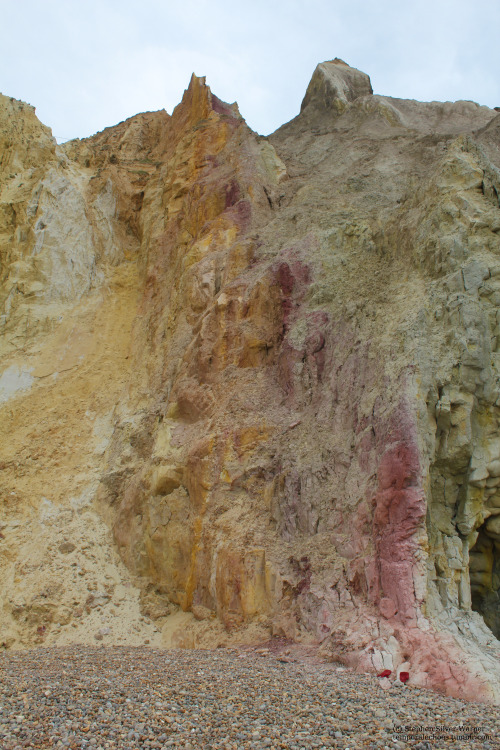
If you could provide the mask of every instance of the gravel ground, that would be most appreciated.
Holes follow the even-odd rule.
[[[430,692],[408,686],[382,691],[375,676],[359,675],[334,664],[321,664],[305,657],[293,662],[292,657],[274,653],[272,649],[160,650],[143,647],[99,647],[75,646],[4,653],[0,658],[0,750],[18,750],[26,748],[73,748],[135,750],[146,748],[185,748],[189,750],[257,748],[338,748],[354,750],[361,748],[468,748],[500,749],[500,714],[498,707],[449,699]],[[450,738],[412,739],[403,741],[394,734],[400,726],[430,726],[434,734],[445,728]],[[484,730],[490,738],[475,735],[475,739],[458,739],[458,735],[474,728]]]

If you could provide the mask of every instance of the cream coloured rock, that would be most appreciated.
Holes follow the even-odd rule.
[[[301,106],[302,110],[311,103],[324,108],[332,108],[340,113],[352,102],[360,97],[373,94],[369,77],[360,71],[349,66],[341,60],[337,59],[319,64],[314,73]]]

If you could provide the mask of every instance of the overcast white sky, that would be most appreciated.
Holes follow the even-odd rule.
[[[192,72],[205,76],[213,92],[226,101],[237,101],[243,116],[254,130],[266,135],[296,115],[316,63],[338,57],[369,74],[375,93],[422,100],[470,99],[492,107],[500,105],[500,0],[246,0],[62,0],[0,0],[0,92],[35,105],[39,117],[60,141],[89,135],[141,111],[165,108],[169,113],[180,100]]]

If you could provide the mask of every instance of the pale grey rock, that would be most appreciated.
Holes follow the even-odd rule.
[[[322,63],[318,65],[314,73],[301,106],[302,111],[310,104],[318,107],[327,109],[331,108],[338,113],[344,111],[348,104],[363,96],[369,95],[373,93],[369,77],[364,73],[348,65],[341,60],[337,58],[335,60]]]

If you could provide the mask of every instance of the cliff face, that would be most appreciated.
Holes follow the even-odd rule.
[[[470,102],[420,103],[372,95],[369,77],[337,60],[317,66],[298,117],[266,139],[251,132],[234,106],[220,102],[196,76],[175,111],[142,114],[88,139],[57,146],[27,105],[2,97],[0,111],[2,144],[0,205],[2,336],[0,340],[1,488],[5,505],[1,544],[2,639],[8,647],[79,640],[105,620],[99,637],[125,642],[147,635],[155,643],[199,646],[277,635],[320,642],[323,652],[365,670],[396,669],[409,662],[412,682],[475,698],[500,698],[500,570],[500,316],[500,114]]]

